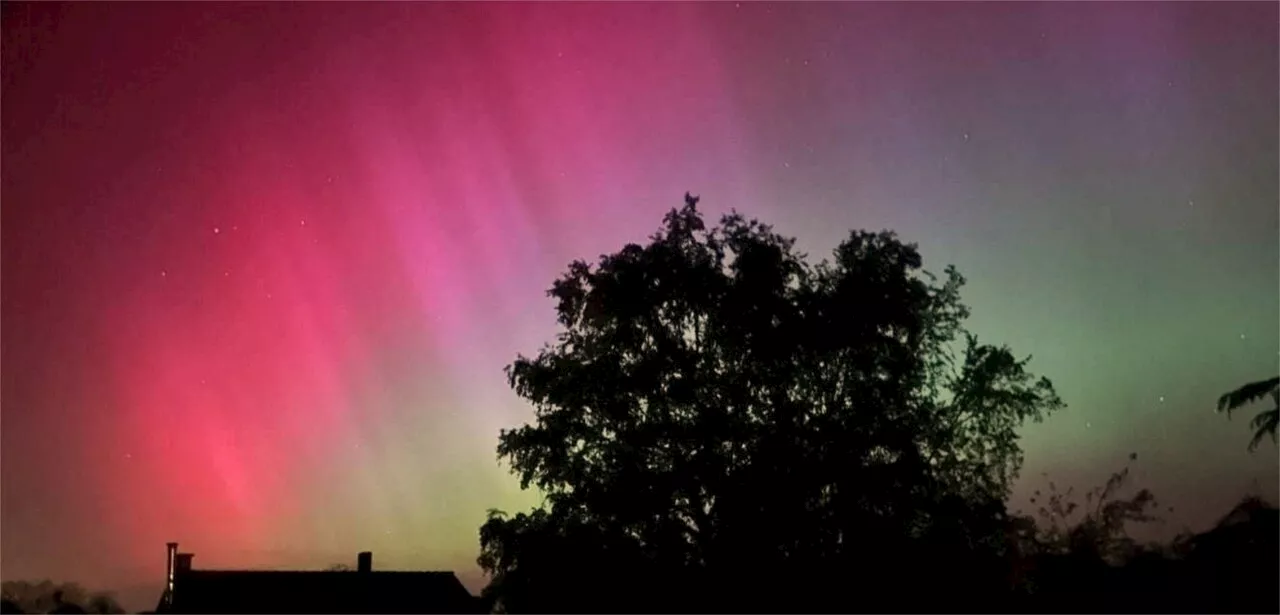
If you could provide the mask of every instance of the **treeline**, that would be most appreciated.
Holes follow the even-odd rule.
[[[106,592],[90,592],[76,583],[55,583],[48,580],[38,582],[20,581],[6,581],[0,584],[0,613],[70,613],[115,614],[125,613],[113,594]]]

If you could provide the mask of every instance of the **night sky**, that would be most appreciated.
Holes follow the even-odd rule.
[[[1246,453],[1252,409],[1230,421],[1212,411],[1217,395],[1248,381],[1276,375],[1280,358],[1277,3],[617,4],[221,3],[18,5],[3,6],[2,578],[51,578],[122,591],[131,608],[152,608],[162,586],[165,541],[179,540],[200,567],[322,568],[372,549],[375,568],[452,569],[478,591],[478,528],[488,507],[519,510],[536,503],[495,460],[497,431],[532,419],[532,410],[507,388],[501,367],[555,335],[553,304],[543,293],[572,258],[592,258],[648,236],[690,190],[710,217],[734,209],[772,223],[815,257],[824,256],[853,228],[891,228],[920,246],[929,269],[955,264],[969,279],[970,328],[986,341],[1007,344],[1055,383],[1069,409],[1023,432],[1027,460],[1012,508],[1050,480],[1083,488],[1101,483],[1136,451],[1135,479],[1174,510],[1158,534],[1204,527],[1249,490],[1277,498],[1277,447]]]

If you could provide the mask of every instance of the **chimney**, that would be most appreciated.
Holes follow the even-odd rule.
[[[166,573],[166,586],[167,594],[171,597],[174,587],[176,559],[178,544],[177,542],[167,542]]]
[[[358,554],[357,571],[361,573],[367,573],[372,571],[372,552],[361,552]]]
[[[178,573],[183,573],[190,572],[192,568],[192,560],[195,554],[189,553],[177,553],[175,557],[175,571]]]

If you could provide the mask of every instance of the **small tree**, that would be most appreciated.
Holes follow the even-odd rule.
[[[1109,564],[1119,564],[1137,552],[1139,545],[1128,534],[1129,523],[1146,523],[1158,521],[1159,517],[1154,514],[1158,504],[1153,494],[1147,489],[1140,489],[1128,498],[1120,497],[1121,491],[1129,485],[1131,469],[1127,466],[1121,470],[1112,474],[1104,484],[1085,493],[1085,501],[1083,506],[1073,499],[1074,487],[1060,493],[1053,482],[1049,482],[1049,491],[1037,512],[1045,524],[1038,536],[1045,552],[1095,558]],[[1041,497],[1041,492],[1036,490],[1033,504]],[[1128,457],[1131,462],[1138,458],[1134,452]]]

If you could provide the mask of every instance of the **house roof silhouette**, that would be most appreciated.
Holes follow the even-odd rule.
[[[168,584],[157,609],[158,613],[449,613],[483,613],[480,600],[471,595],[452,572],[426,572],[372,571],[372,553],[360,553],[356,571],[201,570],[191,568],[192,554],[176,552],[177,543],[169,543]]]

